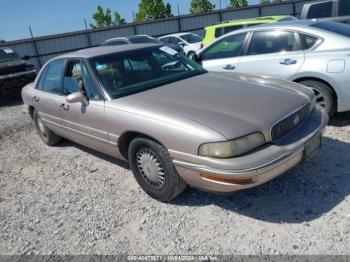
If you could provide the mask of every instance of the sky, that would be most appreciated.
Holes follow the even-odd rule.
[[[34,36],[40,36],[81,30],[85,29],[84,19],[87,19],[88,26],[92,21],[91,15],[97,10],[97,5],[101,5],[104,9],[110,7],[113,11],[117,10],[129,22],[133,20],[132,12],[137,12],[140,0],[0,0],[0,37],[7,41],[16,40],[30,37],[29,26],[31,27]],[[191,0],[164,0],[172,5],[173,14],[177,16],[177,6],[179,6],[181,14],[188,14]],[[222,7],[228,6],[229,0],[221,0]],[[248,4],[257,4],[260,0],[248,0]],[[219,9],[220,0],[211,0]]]

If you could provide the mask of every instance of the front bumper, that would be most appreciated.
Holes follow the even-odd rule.
[[[299,127],[281,140],[275,143],[267,145],[261,149],[247,155],[240,157],[228,159],[216,159],[205,157],[194,156],[177,152],[169,151],[174,160],[173,161],[180,176],[190,185],[197,188],[218,192],[230,192],[257,186],[269,181],[285,172],[303,161],[308,143],[316,137],[321,136],[328,122],[328,116],[324,109],[317,107],[306,121]]]

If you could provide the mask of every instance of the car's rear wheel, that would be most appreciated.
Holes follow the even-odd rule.
[[[166,148],[153,140],[143,137],[136,137],[129,145],[128,155],[130,167],[138,183],[144,191],[152,197],[163,202],[167,202],[173,199],[182,193],[186,189],[186,184],[178,174],[170,156]]]
[[[323,83],[319,81],[313,80],[304,80],[306,81],[301,81],[300,84],[302,84],[313,89],[314,92],[316,97],[316,103],[325,108],[329,116],[332,116],[336,111],[335,104],[336,106],[334,94],[333,90],[330,89],[330,87]]]
[[[50,130],[44,125],[42,120],[37,110],[35,108],[33,111],[33,119],[35,128],[43,142],[48,145],[51,146],[57,144],[62,139]]]

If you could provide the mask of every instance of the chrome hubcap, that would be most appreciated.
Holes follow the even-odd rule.
[[[143,148],[138,151],[136,155],[137,157],[137,164],[139,171],[147,183],[154,187],[158,189],[162,188],[165,184],[165,177],[164,170],[162,166],[160,161],[153,151],[147,148]]]
[[[326,108],[326,100],[323,94],[317,90],[315,89],[313,89],[314,93],[316,97],[316,103],[321,106],[325,108]]]

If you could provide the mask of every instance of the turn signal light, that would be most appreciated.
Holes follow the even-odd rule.
[[[210,180],[217,182],[229,183],[232,184],[247,185],[252,183],[252,178],[225,178],[213,176],[206,174],[200,174],[201,177],[205,179]]]

